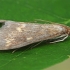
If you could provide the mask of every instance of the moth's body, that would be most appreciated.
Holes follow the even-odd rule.
[[[4,21],[5,24],[0,28],[0,50],[6,50],[18,48],[31,44],[37,42],[45,40],[54,39],[58,37],[65,36],[69,34],[69,27],[59,24],[44,24],[30,23],[20,22],[8,21]]]

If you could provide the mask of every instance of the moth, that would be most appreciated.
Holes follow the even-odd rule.
[[[37,42],[47,40],[51,40],[54,41],[50,43],[53,43],[63,41],[70,35],[70,27],[62,24],[52,23],[54,24],[42,24],[34,23],[20,22],[13,21],[7,20],[0,20],[0,24],[2,24],[2,27],[0,29],[0,50],[7,50],[14,49],[26,46],[27,45]]]

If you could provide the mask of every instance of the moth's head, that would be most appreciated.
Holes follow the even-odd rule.
[[[70,34],[70,27],[67,27],[67,32],[69,36]]]
[[[70,27],[65,25],[61,25],[64,27],[65,31],[65,34],[66,32],[69,36],[70,34]]]

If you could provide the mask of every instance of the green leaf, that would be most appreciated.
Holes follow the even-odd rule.
[[[41,70],[49,67],[53,65],[61,62],[68,58],[68,57],[70,54],[70,38],[68,37],[69,38],[65,40],[65,41],[57,43],[51,44],[50,44],[46,42],[47,41],[43,42],[35,47],[33,47],[33,46],[37,44],[37,43],[30,45],[24,47],[17,50],[13,53],[11,53],[15,50],[4,51],[0,51],[0,70]],[[49,21],[53,22],[58,23],[69,25],[70,25],[70,0],[0,0],[0,19],[4,19],[9,20],[17,21],[32,22],[36,20],[37,19],[46,20],[44,21]],[[30,48],[32,45],[33,48],[32,49]]]

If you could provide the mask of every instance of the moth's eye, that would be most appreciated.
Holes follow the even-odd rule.
[[[1,27],[6,24],[4,22],[0,22],[0,27]]]

